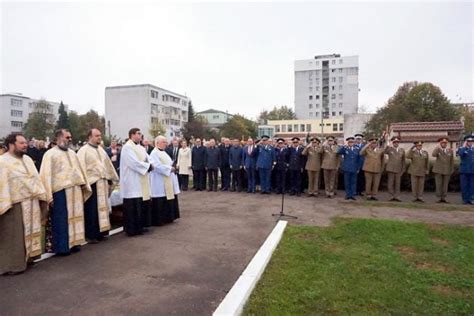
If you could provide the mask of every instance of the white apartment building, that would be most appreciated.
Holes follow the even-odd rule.
[[[339,54],[332,54],[330,55],[319,55],[314,57],[314,59],[298,60],[295,61],[295,113],[298,119],[342,118],[346,114],[357,113],[358,105],[359,80],[358,79],[358,56],[342,56]]]
[[[175,136],[181,136],[181,129],[188,120],[188,108],[190,99],[183,95],[149,84],[141,84],[137,85],[130,85],[105,87],[105,111],[106,127],[109,134],[123,140],[128,139],[128,131],[132,128],[136,127],[140,129],[147,139],[152,140],[150,130],[153,126],[155,122],[159,122],[166,130],[166,137],[171,138]]]
[[[27,97],[19,93],[0,94],[0,138],[4,138],[9,134],[13,132],[22,132],[24,126],[27,122],[30,113],[34,111],[37,103],[41,100]],[[52,120],[57,121],[58,117],[59,102],[46,101],[51,105],[49,111]],[[68,106],[64,104],[66,112],[68,110]]]

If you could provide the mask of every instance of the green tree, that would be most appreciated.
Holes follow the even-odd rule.
[[[87,134],[90,129],[95,128],[99,129],[104,136],[105,134],[105,119],[99,115],[97,111],[94,110],[90,110],[84,114],[80,115],[79,116],[78,124],[78,128],[75,135],[73,133],[73,138],[76,141],[80,141],[82,142],[87,141]]]
[[[195,118],[195,113],[192,103],[191,99],[188,103],[188,122],[192,122]]]
[[[237,114],[232,117],[229,121],[222,126],[221,131],[221,135],[226,137],[239,139],[251,137],[256,137],[258,129],[257,127],[257,123],[248,119],[241,115]]]
[[[45,140],[47,137],[51,137],[53,133],[55,118],[52,105],[45,100],[39,100],[35,105],[33,112],[31,112],[27,121],[24,127],[24,133],[27,138],[33,138]]]
[[[68,114],[62,101],[61,100],[60,105],[58,111],[59,116],[56,125],[55,129],[70,129],[69,119]]]
[[[80,116],[77,112],[73,111],[70,111],[68,116],[69,122],[69,129],[72,135],[74,144],[75,143],[77,143],[78,139],[75,138],[79,135],[80,127]]]
[[[464,130],[466,134],[470,133],[470,134],[474,133],[474,112],[470,111],[468,107],[467,106],[463,106],[461,109],[461,113],[464,123]]]
[[[206,119],[202,116],[193,114],[193,119],[184,124],[183,128],[181,130],[183,137],[189,140],[189,139],[198,137],[203,138],[204,136],[204,138],[208,137],[211,132],[208,126],[208,123]]]
[[[289,107],[285,105],[284,105],[280,107],[273,106],[275,107],[271,111],[263,110],[259,113],[258,119],[260,121],[264,124],[266,124],[268,120],[289,120],[296,119],[296,116],[292,108]]]
[[[423,122],[460,120],[460,114],[456,107],[452,105],[447,98],[438,87],[430,83],[419,83],[415,81],[413,82],[407,82],[400,86],[394,95],[387,101],[386,105],[377,111],[366,125],[366,133],[369,135],[380,135],[381,131],[386,130],[391,123],[416,121]]]
[[[165,128],[162,125],[157,118],[156,120],[152,121],[151,126],[149,130],[149,134],[153,137],[153,139],[160,135],[164,135],[166,132]]]

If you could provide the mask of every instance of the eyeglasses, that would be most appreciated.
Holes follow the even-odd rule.
[[[68,137],[64,137],[67,139],[72,139],[72,136],[66,136]]]

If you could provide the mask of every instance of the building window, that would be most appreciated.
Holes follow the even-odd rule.
[[[318,79],[317,77],[315,81],[318,86],[320,82],[319,78]]]
[[[341,111],[339,111],[339,116],[342,116],[343,114],[343,112]]]
[[[339,123],[339,131],[343,131],[343,123]]]
[[[332,127],[333,132],[336,132],[338,129],[338,124],[336,123],[334,123]]]
[[[19,121],[11,121],[11,127],[18,127],[22,128],[23,126],[23,122]]]
[[[286,124],[282,124],[281,127],[282,130],[281,130],[284,134],[286,131]]]
[[[339,94],[339,99],[342,99],[343,98],[343,94]]]
[[[332,69],[331,71],[333,74],[336,70],[337,69]]]
[[[292,125],[290,124],[288,124],[287,129],[288,132],[292,132],[293,130],[292,129]]]
[[[343,86],[341,85],[339,85],[339,90],[343,90]]]
[[[315,117],[319,117],[319,112],[315,112]]]
[[[305,132],[305,125],[304,124],[300,124],[300,132]]]
[[[158,98],[158,92],[153,90],[151,90],[151,98]]]
[[[312,71],[308,71],[309,78],[311,78],[313,76],[313,72]]]
[[[279,133],[280,131],[280,125],[275,125],[275,132]]]
[[[335,94],[331,94],[331,99],[336,99],[336,95]]]
[[[22,106],[22,100],[18,99],[13,99],[12,97],[11,101],[11,105],[14,106]]]
[[[313,96],[311,94],[309,97],[309,100],[312,100],[313,98]]]
[[[296,123],[293,127],[293,131],[296,132],[298,132],[299,128],[299,127]]]
[[[307,132],[311,132],[311,124],[306,124],[306,130]]]
[[[334,91],[335,87],[336,86],[332,86],[332,90]]]
[[[309,112],[309,116],[312,117],[313,117],[313,112]]]
[[[336,77],[332,77],[332,82],[336,82]]]
[[[335,108],[336,107],[336,103],[332,103],[332,108]]]
[[[331,63],[332,64],[334,65],[335,64],[335,60],[332,60]]]
[[[318,95],[316,95],[316,100],[319,100],[320,96]]]
[[[313,88],[311,87],[309,87],[309,92],[313,92]]]
[[[213,119],[219,119],[219,115],[213,115]]]
[[[319,61],[317,61],[315,62],[316,66],[319,66]]]
[[[342,108],[343,107],[343,103],[339,103],[339,108]]]
[[[315,108],[318,109],[319,108],[319,104],[315,104]]]
[[[333,117],[336,116],[336,112],[334,111],[332,111],[332,115]]]
[[[151,112],[152,114],[157,113],[158,113],[158,106],[157,104],[153,104],[152,102],[151,107]]]
[[[339,77],[339,82],[342,83],[343,81],[343,77]]]
[[[311,80],[313,79],[309,79],[309,86],[312,86],[313,81]]]
[[[320,87],[318,86],[316,86],[315,91],[320,91]]]
[[[309,104],[309,109],[312,109],[313,107],[313,105],[311,104]]]
[[[11,116],[16,117],[22,117],[22,111],[16,110],[11,110]]]
[[[343,73],[343,68],[339,68],[339,73]]]
[[[343,64],[343,59],[339,59],[339,64]]]

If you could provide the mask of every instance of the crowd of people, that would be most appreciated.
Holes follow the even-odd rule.
[[[120,184],[120,193],[123,200],[123,220],[124,230],[127,236],[141,235],[148,231],[148,227],[168,224],[180,217],[177,196],[180,192],[176,175],[171,159],[164,150],[167,146],[167,139],[161,135],[155,139],[155,148],[148,153],[142,145],[142,136],[139,128],[130,129],[129,138],[121,150],[116,147],[103,149],[100,129],[92,129],[87,133],[88,141],[76,151],[72,149],[72,135],[68,130],[62,129],[55,132],[54,145],[40,155],[38,150],[31,150],[30,145],[22,134],[13,133],[6,137],[0,157],[0,176],[3,180],[0,184],[0,274],[17,274],[23,272],[29,263],[46,251],[61,255],[68,255],[79,251],[86,242],[94,244],[105,240],[111,228],[109,213],[110,209],[110,195],[115,186]],[[121,170],[120,179],[116,170]]]
[[[215,139],[204,140],[199,138],[188,140],[175,137],[169,145],[165,136],[158,136],[151,145],[138,128],[132,128],[125,143],[111,142],[110,147],[104,148],[99,129],[90,129],[87,141],[79,148],[72,149],[72,134],[64,129],[56,131],[54,141],[46,147],[42,141],[27,141],[22,134],[12,134],[7,137],[0,158],[0,174],[4,182],[0,182],[0,253],[5,255],[0,256],[0,274],[14,274],[25,270],[28,262],[43,252],[42,227],[46,227],[46,250],[61,255],[68,255],[79,250],[85,242],[96,243],[105,240],[111,227],[109,216],[111,191],[119,184],[120,196],[123,200],[123,225],[126,236],[137,236],[148,232],[148,227],[169,224],[180,217],[178,193],[188,190],[191,176],[194,190],[211,192],[224,191],[269,194],[288,194],[299,196],[305,192],[310,197],[320,196],[320,186],[323,181],[324,197],[333,198],[337,193],[339,171],[343,172],[345,200],[355,200],[357,195],[364,196],[369,200],[377,200],[382,173],[387,172],[389,201],[400,202],[401,176],[405,173],[408,160],[414,202],[423,202],[425,176],[430,173],[429,153],[423,149],[423,142],[415,142],[408,151],[400,147],[400,138],[394,137],[388,141],[371,138],[366,141],[361,133],[347,138],[344,145],[331,136],[322,141],[316,137],[283,139],[264,136],[256,140],[248,137],[247,141],[222,137],[218,143]],[[435,174],[436,194],[439,203],[447,203],[448,184],[454,168],[455,155],[460,156],[461,196],[464,204],[474,204],[474,136],[468,135],[456,152],[448,146],[449,140],[443,137],[430,155],[435,158],[431,172]]]

